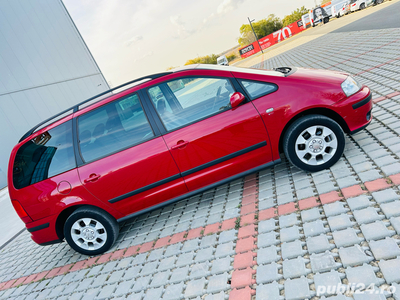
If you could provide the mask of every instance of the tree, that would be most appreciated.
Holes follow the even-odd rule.
[[[301,6],[303,7],[297,9],[291,13],[291,14],[284,17],[282,21],[283,25],[283,27],[286,27],[288,25],[301,19],[303,15],[309,12],[309,11],[305,6]]]
[[[185,65],[196,64],[217,64],[217,55],[213,54],[209,55],[207,55],[202,57],[198,57],[187,61],[185,64]]]
[[[321,4],[319,5],[322,5],[331,1],[332,0],[321,0]]]
[[[260,39],[282,28],[282,22],[278,16],[277,18],[274,14],[270,14],[267,19],[263,19],[259,21],[252,23],[253,27],[258,39]],[[255,41],[255,38],[251,28],[250,24],[243,24],[240,28],[240,36],[238,39],[239,45],[244,46]],[[253,35],[253,38],[250,36]]]

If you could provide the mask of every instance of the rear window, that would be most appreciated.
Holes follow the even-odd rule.
[[[22,145],[17,152],[14,163],[13,172],[13,183],[15,188],[20,189],[67,171],[76,167],[72,141],[72,121],[68,121],[38,136]]]

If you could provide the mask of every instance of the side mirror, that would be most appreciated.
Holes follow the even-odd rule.
[[[242,93],[238,92],[235,92],[230,98],[231,107],[234,108],[235,108],[241,104],[245,99],[245,97]]]

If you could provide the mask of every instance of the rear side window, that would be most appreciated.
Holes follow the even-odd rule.
[[[79,146],[82,157],[86,162],[91,161],[122,150],[152,138],[154,134],[144,112],[138,97],[135,93],[120,100],[115,101],[83,115],[78,118],[78,122]]]
[[[250,96],[252,100],[268,94],[274,92],[278,89],[277,85],[270,83],[256,81],[244,80],[239,80],[242,85]]]
[[[20,189],[72,169],[76,167],[72,141],[72,121],[68,121],[38,136],[22,145],[17,152],[14,163],[13,172],[13,181],[15,188]]]

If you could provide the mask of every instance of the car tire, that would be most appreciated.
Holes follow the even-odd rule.
[[[360,10],[366,9],[365,8],[365,3],[362,3],[359,8],[360,8]]]
[[[111,247],[115,242],[119,233],[119,226],[116,220],[108,213],[96,207],[85,206],[77,209],[67,218],[64,227],[64,235],[67,242],[74,250],[82,254],[91,256],[103,253],[111,248]]]
[[[320,115],[307,115],[297,120],[289,126],[284,136],[283,143],[283,149],[286,156],[291,163],[297,167],[305,171],[314,172],[320,171],[329,168],[338,161],[343,153],[345,145],[345,138],[343,130],[337,122],[327,117]]]

